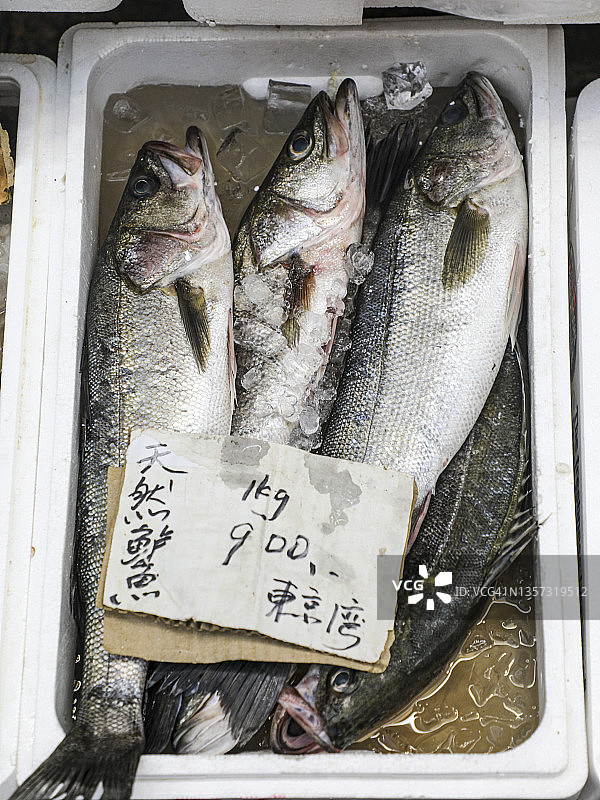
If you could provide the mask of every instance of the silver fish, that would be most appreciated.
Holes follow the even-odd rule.
[[[92,275],[87,308],[83,390],[89,398],[79,479],[76,537],[76,602],[84,645],[82,683],[76,723],[56,749],[13,795],[13,800],[55,797],[90,800],[100,782],[105,800],[126,800],[130,794],[143,743],[142,704],[147,664],[142,660],[111,655],[103,648],[103,612],[94,605],[105,544],[107,468],[123,465],[131,427],[160,427],[182,432],[222,434],[229,431],[231,412],[232,353],[230,329],[233,276],[229,239],[214,186],[214,179],[204,138],[196,127],[189,128],[184,150],[163,142],[148,142],[140,151]]]
[[[241,221],[233,246],[235,280],[234,327],[238,371],[236,404],[231,433],[287,444],[310,394],[326,364],[338,317],[342,314],[352,260],[345,257],[349,247],[360,242],[365,203],[365,141],[356,83],[348,78],[340,85],[334,104],[323,91],[314,98],[287,141]],[[291,669],[289,665],[245,662],[230,662],[207,666],[158,665],[149,681],[149,738],[152,752],[161,752],[170,738],[177,753],[224,752],[246,742],[267,718]]]
[[[390,203],[375,237],[375,266],[360,290],[352,347],[322,452],[329,456],[358,460],[412,474],[417,482],[418,502],[423,510],[438,477],[472,429],[497,374],[509,336],[514,338],[520,307],[527,248],[527,196],[522,161],[502,104],[487,78],[470,72],[441,114],[436,125]]]
[[[316,96],[290,136],[242,220],[234,240],[235,299],[234,304],[236,352],[238,363],[238,398],[231,433],[287,444],[292,429],[298,422],[307,397],[325,366],[338,317],[343,313],[350,262],[344,257],[350,245],[360,243],[365,204],[365,141],[356,83],[348,78],[340,85],[334,105],[323,91]]]

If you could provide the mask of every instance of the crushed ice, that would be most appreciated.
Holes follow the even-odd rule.
[[[287,269],[284,263],[264,273],[250,273],[243,278],[234,291],[235,315],[234,336],[238,349],[238,372],[241,385],[246,392],[255,389],[267,370],[276,376],[275,390],[254,399],[254,414],[263,420],[262,432],[277,428],[277,419],[296,425],[290,443],[303,449],[314,449],[320,445],[322,427],[333,405],[346,351],[350,346],[350,320],[347,315],[348,308],[352,309],[356,291],[372,267],[374,254],[363,246],[354,244],[349,247],[344,257],[344,266],[348,279],[348,287],[340,277],[333,277],[327,295],[328,310],[324,313],[315,313],[309,310],[298,313],[294,319],[298,329],[298,340],[292,345],[283,332],[283,324],[290,311],[288,298],[291,286]],[[336,329],[334,341],[330,341],[334,322]]]
[[[397,62],[382,73],[384,93],[387,107],[391,109],[410,110],[421,104],[425,100],[432,95],[433,89],[427,78],[426,69],[423,61],[415,62]]]

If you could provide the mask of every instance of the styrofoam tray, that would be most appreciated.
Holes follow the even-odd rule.
[[[2,387],[0,391],[0,754],[0,792],[14,782],[22,671],[21,667],[25,632],[28,574],[30,565],[41,397],[50,223],[54,187],[52,168],[55,78],[55,66],[49,59],[34,56],[0,55],[0,84],[11,94],[19,95],[16,163],[2,371]]]
[[[582,91],[577,101],[570,144],[569,201],[570,285],[572,324],[572,406],[574,429],[574,460],[576,467],[577,510],[583,584],[592,587],[598,578],[594,563],[600,556],[600,540],[596,529],[600,516],[600,497],[597,487],[600,471],[598,444],[600,440],[600,414],[598,410],[597,390],[600,383],[600,346],[598,336],[598,307],[600,303],[600,273],[598,269],[598,254],[600,250],[600,231],[596,212],[600,201],[600,166],[598,162],[600,147],[600,80],[596,80]],[[589,772],[589,779],[582,796],[586,800],[600,800],[600,716],[598,712],[600,692],[600,619],[591,618],[585,597],[583,603]]]
[[[110,94],[145,84],[221,85],[270,76],[326,84],[334,64],[339,75],[353,75],[361,86],[380,86],[380,70],[395,60],[426,60],[433,85],[454,86],[470,68],[483,71],[522,114],[528,143],[526,158],[530,198],[529,343],[532,386],[533,464],[537,509],[545,522],[540,540],[541,554],[576,553],[571,452],[566,263],[564,73],[562,31],[557,28],[518,28],[440,18],[366,23],[358,29],[211,28],[194,25],[89,25],[68,31],[59,51],[58,84],[57,166],[65,175],[64,203],[53,222],[62,255],[49,291],[42,425],[34,531],[36,556],[31,565],[17,776],[22,782],[59,742],[70,713],[73,634],[68,612],[68,567],[73,532],[77,466],[79,364],[89,277],[96,254],[103,109]],[[287,757],[267,753],[220,756],[142,756],[133,796],[139,798],[226,797],[495,797],[564,798],[577,796],[587,774],[579,620],[543,620],[538,626],[541,673],[541,720],[531,738],[513,750],[490,755],[461,754],[399,755],[364,752]],[[539,576],[544,583],[576,585],[577,574],[549,574],[546,560]]]

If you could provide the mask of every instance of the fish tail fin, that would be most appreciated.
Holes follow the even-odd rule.
[[[367,178],[365,190],[367,205],[385,206],[390,199],[393,192],[399,184],[403,182],[407,171],[415,156],[418,148],[418,128],[414,120],[410,120],[403,124],[396,125],[383,139],[376,141],[369,130],[367,134],[367,166],[366,170]]]
[[[59,797],[63,800],[91,800],[99,784],[103,787],[102,800],[129,800],[143,743],[140,737],[109,735],[99,737],[92,734],[82,725],[76,724],[51,754],[13,794],[9,800],[47,800],[52,797]]]
[[[366,160],[365,211],[362,232],[362,244],[368,248],[372,247],[379,225],[389,202],[399,186],[403,185],[408,169],[416,154],[418,147],[418,128],[413,119],[402,125],[395,126],[383,139],[376,140],[368,128],[366,134]]]

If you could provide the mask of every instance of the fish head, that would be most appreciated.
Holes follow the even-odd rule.
[[[249,236],[254,261],[259,268],[285,258],[293,252],[317,245],[339,231],[347,229],[364,214],[365,156],[364,132],[357,89],[353,80],[345,79],[340,86],[333,103],[325,92],[320,92],[310,103],[300,121],[292,131],[247,212],[240,228]]]
[[[514,135],[501,101],[489,80],[479,73],[469,72],[441,113],[434,128],[416,160],[411,172],[418,187],[429,200],[436,205],[455,206],[476,191],[506,178],[521,168],[522,161]]]
[[[185,147],[181,148],[167,142],[149,141],[140,149],[131,172],[113,223],[113,233],[116,244],[114,251],[117,269],[133,290],[141,292],[154,288],[167,286],[197,270],[205,264],[218,260],[230,250],[230,239],[215,188],[215,181],[205,138],[197,127],[193,126],[187,130]]]
[[[380,723],[382,709],[386,707],[385,700],[392,674],[388,671],[379,674],[362,672],[345,667],[330,667],[313,665],[296,687],[285,686],[278,699],[278,705],[272,721],[271,734],[271,746],[277,752],[288,754],[300,754],[326,751],[337,752],[366,735]]]

